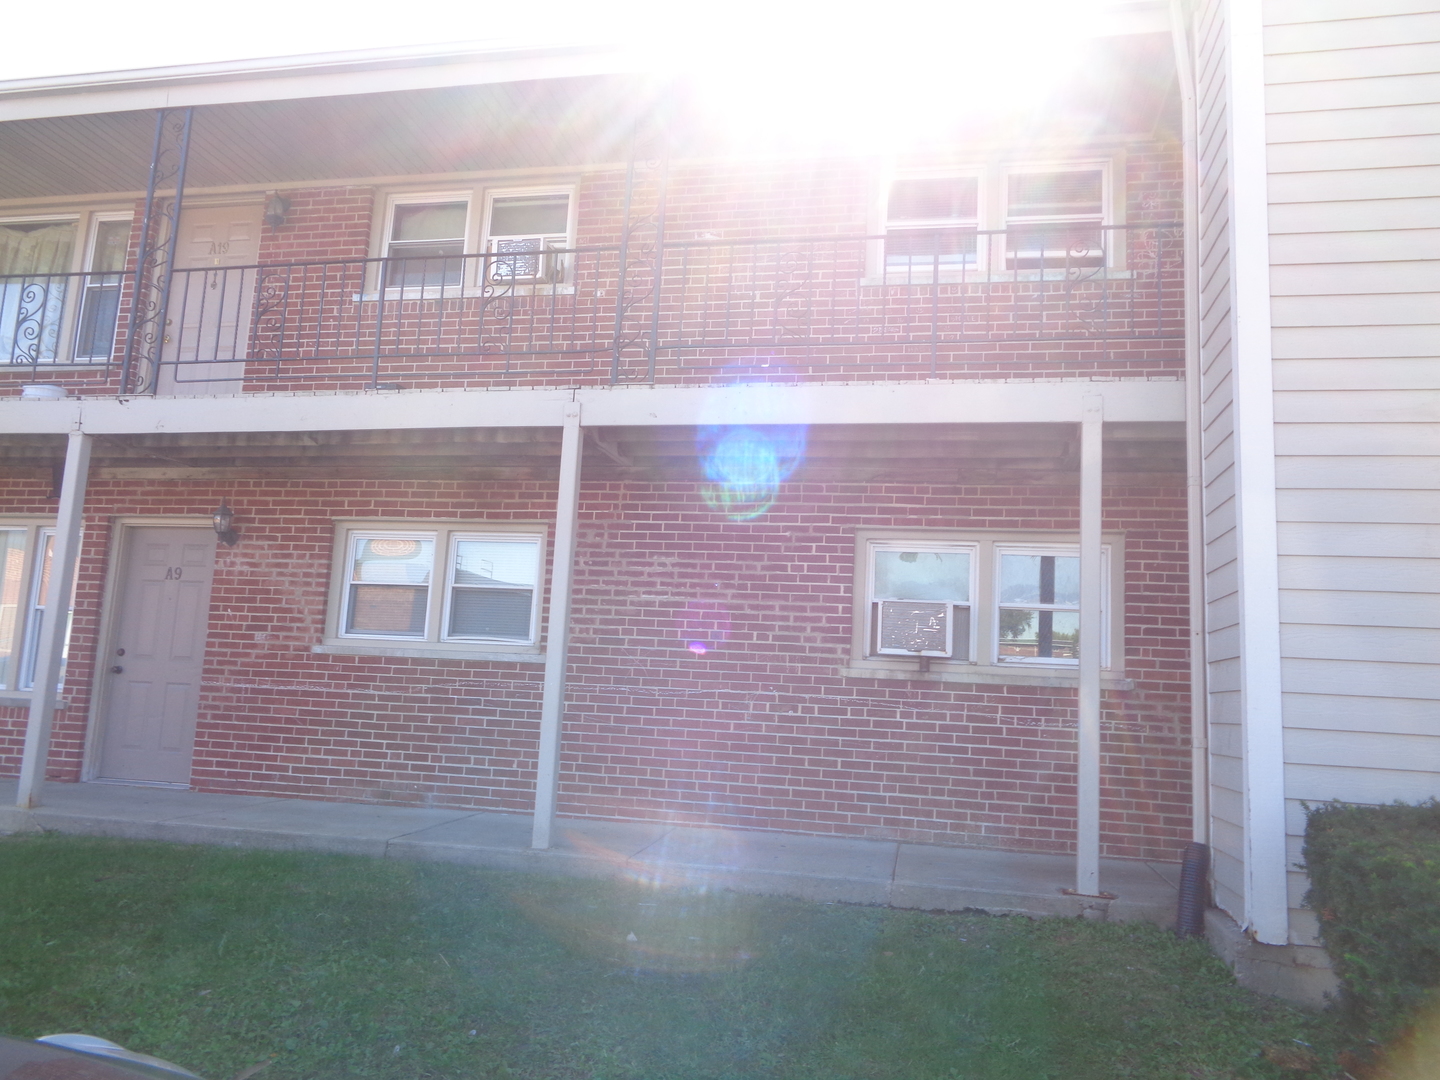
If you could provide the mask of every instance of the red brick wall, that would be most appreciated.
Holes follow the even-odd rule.
[[[587,482],[584,491],[561,801],[562,813],[1058,850],[1073,841],[1074,691],[845,678],[837,670],[849,652],[855,528],[864,526],[1075,529],[1074,488],[789,483],[769,512],[751,522],[731,522],[705,504],[698,483]],[[67,695],[69,707],[57,720],[51,775],[78,778],[113,514],[204,515],[224,497],[236,510],[242,542],[218,553],[193,784],[203,790],[519,810],[530,807],[540,691],[538,665],[314,654],[323,630],[334,517],[536,520],[552,516],[554,486],[537,482],[96,480],[91,485]],[[1105,528],[1126,532],[1126,670],[1136,689],[1105,695],[1103,842],[1108,855],[1171,858],[1189,837],[1183,484],[1169,486],[1108,488]],[[728,638],[702,657],[685,648],[684,622],[695,604],[728,620]],[[0,481],[0,505],[15,513],[52,510],[39,481]],[[0,770],[17,771],[24,711],[0,709]]]
[[[945,285],[937,308],[942,344],[929,348],[930,292],[859,283],[873,254],[862,242],[836,248],[745,244],[754,238],[858,236],[877,228],[878,166],[872,159],[834,159],[808,161],[676,163],[671,169],[666,218],[667,239],[711,245],[669,251],[659,331],[663,340],[742,342],[735,348],[660,349],[652,376],[659,382],[705,384],[760,373],[798,379],[1178,377],[1184,364],[1179,340],[1145,340],[1160,317],[1179,327],[1181,266],[1178,238],[1167,234],[1162,280],[1135,288],[1118,279],[1104,296],[1093,283],[1033,282],[990,287]],[[407,388],[609,383],[612,376],[612,334],[626,182],[622,170],[583,173],[578,186],[578,244],[593,249],[572,256],[571,290],[508,298],[392,299],[384,305],[378,382]],[[361,390],[371,383],[376,323],[375,280],[359,266],[334,264],[266,273],[256,301],[247,390]],[[291,205],[284,224],[261,232],[261,263],[362,259],[368,254],[374,213],[383,213],[383,199],[369,186],[285,189]],[[1127,148],[1124,183],[1127,223],[1156,225],[1179,217],[1179,148],[1163,143]],[[641,339],[651,328],[645,248],[655,234],[641,230],[634,237],[626,290],[637,301],[623,325],[622,379],[650,379],[650,361]],[[87,393],[114,393],[114,381],[105,370],[56,370],[37,374]],[[642,219],[654,210],[658,171],[649,166],[639,172],[631,218]],[[1153,266],[1158,236],[1142,232],[1129,240],[1131,265]],[[36,372],[0,371],[0,395],[16,393]],[[810,340],[850,341],[816,349]]]
[[[349,186],[329,188],[307,188],[279,191],[291,203],[283,225],[263,226],[260,239],[260,263],[278,263],[312,259],[362,259],[368,257],[375,198],[374,188]]]

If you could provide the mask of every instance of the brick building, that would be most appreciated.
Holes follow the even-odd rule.
[[[1433,586],[1433,490],[1400,492],[1383,463],[1431,476],[1433,416],[1414,394],[1434,367],[1394,307],[1366,308],[1396,267],[1325,213],[1353,204],[1408,221],[1386,184],[1411,174],[1406,64],[1424,12],[1234,3],[1121,3],[1038,107],[958,109],[876,151],[797,130],[769,143],[718,126],[691,80],[656,77],[616,49],[407,50],[0,84],[0,766],[33,802],[41,780],[182,785],[206,791],[535,812],[536,846],[546,845],[554,813],[1076,853],[1078,891],[1096,893],[1099,855],[1174,860],[1190,839],[1213,847],[1215,901],[1260,941],[1294,946],[1277,966],[1318,963],[1294,862],[1300,800],[1432,795],[1433,617],[1395,614]],[[1384,88],[1395,143],[1331,144],[1305,125],[1312,93],[1340,128]],[[1373,36],[1363,80],[1331,80],[1357,62],[1334,35]],[[1360,278],[1325,276],[1333,252],[1366,263]],[[1334,233],[1323,253],[1295,238],[1312,228]],[[74,581],[67,646],[56,614]]]

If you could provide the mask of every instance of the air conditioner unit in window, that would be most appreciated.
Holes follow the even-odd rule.
[[[876,603],[877,652],[881,654],[939,657],[950,657],[953,652],[953,611],[950,603],[894,600],[881,600]]]
[[[539,284],[560,281],[564,275],[564,241],[537,237],[523,238],[493,239],[488,260],[488,277],[492,282]]]

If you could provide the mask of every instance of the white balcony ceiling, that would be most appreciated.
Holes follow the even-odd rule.
[[[595,75],[323,96],[296,96],[200,105],[196,109],[188,182],[191,189],[434,175],[621,162],[628,156],[632,129],[638,117],[653,115],[658,101],[667,104],[677,156],[742,155],[752,150],[710,130],[686,98],[684,84],[636,74]],[[1093,49],[1076,80],[1056,90],[1044,105],[1018,118],[1013,112],[958,111],[953,123],[938,124],[925,138],[926,147],[952,150],[967,143],[1033,143],[1056,138],[1146,138],[1171,131],[1174,112],[1173,70],[1167,34],[1149,34],[1096,40],[1076,47]],[[105,111],[41,117],[0,122],[0,201],[144,191],[155,124],[153,111]],[[790,152],[810,154],[842,151],[808,142],[799,117]]]

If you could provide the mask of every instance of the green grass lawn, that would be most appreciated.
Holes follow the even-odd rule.
[[[316,854],[243,851],[46,835],[0,838],[0,1032],[28,1038],[66,1030],[97,1034],[221,1080],[268,1060],[256,1080],[353,1077],[638,1080],[721,1078],[869,1078],[876,1080],[1149,1080],[1295,1076],[1264,1059],[1262,1049],[1311,1038],[1318,1020],[1240,991],[1206,947],[1142,925],[909,912],[714,893],[662,891],[635,885]]]

